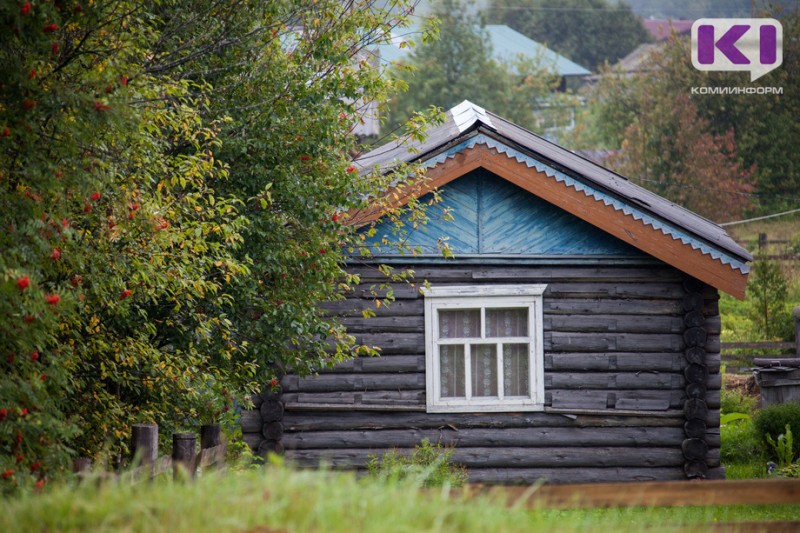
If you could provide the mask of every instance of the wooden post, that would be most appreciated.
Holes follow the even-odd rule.
[[[206,449],[215,447],[221,445],[221,426],[218,424],[212,424],[208,425],[202,425],[200,431],[201,445],[201,449]]]
[[[132,446],[131,450],[134,462],[144,465],[154,465],[158,455],[158,428],[157,424],[134,424],[132,427]]]
[[[172,453],[173,467],[173,475],[177,480],[181,475],[180,470],[190,477],[194,476],[194,466],[196,450],[196,443],[197,439],[195,433],[173,433]]]
[[[759,233],[758,238],[758,249],[759,253],[766,253],[767,242],[768,242],[766,233]]]
[[[800,358],[800,306],[798,306],[793,309],[793,316],[795,324],[795,334],[796,352],[796,356]]]

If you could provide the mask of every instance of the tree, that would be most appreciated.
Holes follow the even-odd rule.
[[[555,108],[570,98],[555,94],[560,79],[544,65],[528,59],[519,58],[511,64],[499,62],[493,59],[491,45],[479,17],[470,13],[461,0],[441,0],[433,6],[432,16],[438,20],[438,39],[425,43],[414,50],[408,65],[400,65],[397,76],[408,85],[406,90],[391,101],[389,122],[390,129],[400,124],[415,111],[432,106],[448,109],[467,99],[516,123],[534,130],[538,129],[539,113],[543,108]]]
[[[668,115],[679,108],[676,100],[688,98],[709,135],[723,139],[731,134],[740,167],[751,170],[752,191],[746,192],[751,201],[751,212],[768,213],[795,208],[800,200],[800,154],[793,146],[800,133],[800,127],[794,117],[800,113],[800,96],[792,89],[800,55],[800,43],[790,40],[784,42],[784,64],[751,84],[747,79],[747,74],[742,72],[700,72],[691,65],[690,42],[675,36],[666,43],[664,49],[651,55],[649,72],[626,78],[607,70],[591,97],[589,124],[584,126],[588,133],[582,141],[584,147],[604,147],[614,149],[620,146],[626,129],[637,122],[639,115],[650,112],[643,105],[653,105],[653,101],[665,99],[658,107]],[[741,87],[745,85],[756,90],[760,88],[781,89],[783,94],[692,94],[692,87]],[[785,33],[796,32],[800,25],[800,13],[794,12],[781,18]],[[777,12],[763,14],[781,16]]]
[[[274,380],[285,367],[304,373],[352,353],[354,338],[315,311],[318,300],[330,299],[351,280],[341,271],[346,252],[360,244],[360,235],[346,223],[346,212],[387,186],[381,178],[360,175],[347,157],[355,142],[348,130],[359,114],[354,102],[383,97],[394,83],[358,62],[365,49],[403,21],[409,5],[392,1],[390,13],[370,1],[359,4],[334,0],[263,2],[173,0],[155,4],[118,0],[98,3],[12,3],[0,8],[0,223],[0,367],[0,491],[38,484],[65,471],[70,454],[80,453],[104,462],[126,452],[132,422],[158,422],[167,438],[171,429],[213,420],[232,423],[234,402]]]
[[[614,63],[631,52],[638,46],[651,40],[649,35],[639,19],[626,3],[612,3],[604,0],[493,0],[489,13],[491,22],[507,25],[563,55],[580,65],[594,71],[605,62]]]

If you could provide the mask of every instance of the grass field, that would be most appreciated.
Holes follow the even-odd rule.
[[[800,514],[800,506],[753,506],[583,510],[566,511],[511,508],[488,497],[464,498],[461,489],[439,489],[421,490],[411,483],[399,483],[356,477],[351,474],[314,471],[295,471],[281,466],[223,475],[206,475],[192,483],[173,483],[167,480],[129,484],[86,482],[79,487],[69,486],[56,487],[44,492],[0,501],[0,532],[92,531],[113,532],[193,532],[246,531],[255,533],[302,532],[411,532],[622,531],[703,530],[711,523],[797,519]]]

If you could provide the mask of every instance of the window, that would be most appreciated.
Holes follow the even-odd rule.
[[[426,378],[427,412],[473,412],[542,410],[544,401],[543,371],[542,310],[542,295],[546,285],[528,285],[504,286],[448,286],[428,288],[425,292]]]

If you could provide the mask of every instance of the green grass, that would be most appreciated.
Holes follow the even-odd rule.
[[[557,511],[510,508],[487,497],[464,498],[461,489],[419,489],[411,482],[388,483],[370,478],[357,479],[353,474],[318,471],[295,471],[278,466],[255,471],[203,476],[194,483],[172,483],[166,480],[133,484],[99,484],[87,481],[78,487],[63,486],[0,501],[0,532],[46,531],[161,532],[249,531],[261,533],[288,532],[457,532],[576,531],[640,531],[644,528],[654,531],[719,522],[795,519],[800,513],[800,506],[750,506]]]

